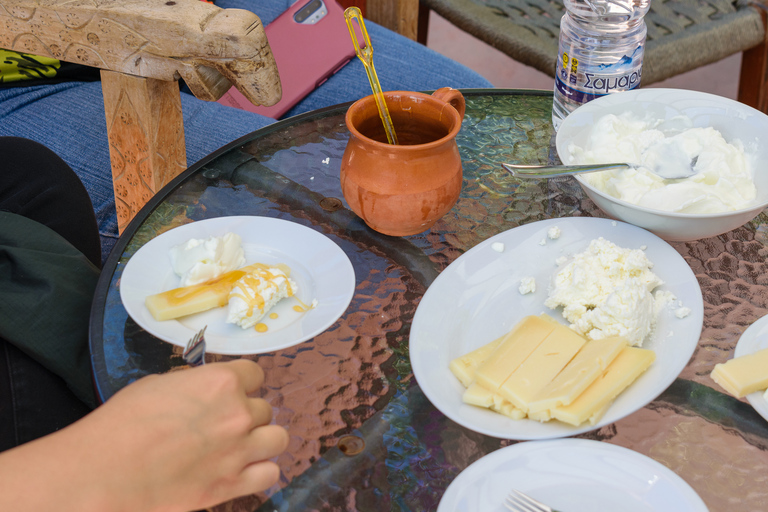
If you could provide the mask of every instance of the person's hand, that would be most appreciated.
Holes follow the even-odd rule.
[[[126,510],[189,510],[205,508],[236,497],[261,491],[276,483],[279,477],[278,465],[267,460],[283,452],[287,448],[288,436],[282,427],[270,424],[273,409],[265,400],[248,397],[262,385],[264,376],[260,367],[252,361],[242,359],[227,363],[211,364],[189,370],[144,378],[125,388],[83,420],[94,435],[101,435],[102,445],[94,465],[103,465],[105,471],[114,471],[111,493],[105,487],[106,497],[130,494],[123,499],[133,499],[136,505]]]
[[[162,375],[145,377],[126,387],[85,418],[56,433],[0,455],[0,475],[7,490],[17,486],[18,492],[0,497],[0,510],[24,510],[131,511],[186,511],[203,509],[234,498],[264,490],[277,482],[280,471],[269,459],[285,451],[288,441],[287,431],[278,425],[270,425],[273,410],[265,400],[248,396],[261,387],[264,377],[261,368],[252,361],[242,359],[225,363],[217,363]]]

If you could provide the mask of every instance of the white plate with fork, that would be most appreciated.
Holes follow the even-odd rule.
[[[581,439],[550,440],[521,442],[495,451],[476,461],[459,474],[448,487],[436,512],[484,511],[491,512],[507,512],[504,502],[513,488],[561,512],[584,512],[607,511],[636,512],[708,512],[705,503],[684,480],[665,466],[646,456],[622,447],[603,442]]]
[[[322,333],[344,314],[354,294],[356,282],[353,266],[346,254],[335,242],[323,234],[300,224],[280,219],[255,216],[232,216],[206,219],[183,225],[162,233],[145,244],[127,261],[119,286],[121,299],[127,312],[140,327],[158,338],[184,348],[189,340],[206,325],[206,352],[230,355],[244,355],[271,352],[291,347]],[[192,239],[205,239],[212,236],[221,236],[229,231],[241,236],[246,263],[287,264],[291,269],[291,277],[298,285],[298,292],[294,298],[283,300],[270,310],[276,317],[264,320],[269,330],[259,333],[254,329],[241,329],[238,325],[226,323],[227,308],[217,308],[172,320],[160,321],[155,319],[145,305],[145,297],[181,286],[178,278],[172,269],[169,252],[172,247]],[[316,307],[294,309],[296,305],[308,305],[316,301]]]

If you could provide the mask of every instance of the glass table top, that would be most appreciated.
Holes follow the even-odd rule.
[[[345,313],[329,329],[307,342],[276,352],[251,356],[265,369],[266,381],[263,397],[274,406],[276,422],[288,428],[292,443],[278,460],[282,473],[280,484],[262,494],[246,497],[217,508],[223,511],[324,510],[435,510],[447,486],[465,468],[483,456],[517,441],[492,438],[469,430],[449,420],[430,403],[413,377],[408,355],[410,327],[420,299],[437,275],[464,252],[498,233],[539,220],[564,217],[604,217],[572,178],[519,181],[501,168],[500,162],[535,164],[556,163],[551,122],[551,91],[497,90],[464,90],[468,108],[457,140],[463,163],[464,185],[456,206],[427,232],[407,237],[387,237],[371,230],[345,206],[339,183],[340,162],[348,137],[344,121],[345,104],[284,120],[239,139],[199,162],[161,191],[127,228],[104,267],[92,309],[90,345],[95,382],[102,400],[143,375],[184,369],[180,348],[152,337],[129,317],[118,295],[122,271],[133,254],[150,239],[174,227],[202,219],[238,215],[266,216],[295,222],[326,235],[344,251],[352,263],[356,278],[355,295]],[[764,213],[750,223],[724,235],[694,242],[670,243],[693,269],[704,297],[704,325],[697,348],[679,378],[653,402],[625,419],[577,437],[620,445],[655,459],[684,479],[712,510],[760,510],[768,500],[764,474],[768,461],[768,424],[747,402],[725,395],[708,376],[713,366],[730,358],[741,333],[768,312],[767,270],[768,220]],[[207,361],[227,360],[233,356],[207,355]]]

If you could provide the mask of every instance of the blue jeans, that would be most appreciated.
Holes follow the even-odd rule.
[[[23,137],[40,142],[54,151],[77,173],[88,191],[96,213],[104,258],[108,255],[118,236],[101,83],[70,82],[58,84],[23,87],[0,88],[0,135]],[[376,51],[375,62],[383,90],[432,90],[445,86],[457,88],[490,88],[492,84],[473,71],[417,43],[369,22],[366,26]],[[188,164],[192,164],[222,146],[274,121],[268,118],[215,103],[201,101],[188,94],[181,94]],[[316,109],[358,99],[372,93],[362,63],[355,57],[351,62],[292,109],[285,117]],[[220,0],[215,3],[224,8],[242,8],[254,11],[266,25],[291,5],[287,0],[273,0],[257,3],[253,0]]]

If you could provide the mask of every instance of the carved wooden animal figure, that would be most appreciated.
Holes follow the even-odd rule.
[[[186,168],[186,161],[180,100],[177,80],[182,77],[196,97],[208,101],[216,101],[233,85],[254,104],[271,106],[281,99],[281,88],[277,68],[260,19],[250,11],[221,8],[196,0],[0,0],[0,47],[95,67],[101,69],[118,219],[121,231],[146,201],[164,185]]]

